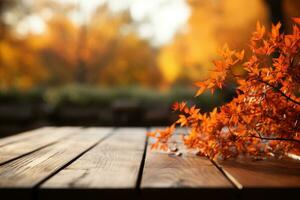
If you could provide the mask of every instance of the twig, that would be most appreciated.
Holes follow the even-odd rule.
[[[300,105],[300,102],[297,101],[293,99],[288,96],[278,88],[265,81],[260,78],[257,78],[259,79],[255,79],[262,83],[266,84],[267,85],[278,92],[288,100],[298,105]]]
[[[260,139],[265,140],[275,140],[284,141],[295,142],[299,142],[300,144],[300,140],[292,138],[277,138],[267,137],[263,137],[252,135],[250,136],[245,136],[247,137],[251,137]]]

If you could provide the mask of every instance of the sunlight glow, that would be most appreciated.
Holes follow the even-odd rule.
[[[139,22],[140,26],[138,26],[138,32],[140,36],[146,39],[150,39],[153,43],[153,44],[158,46],[167,43],[171,42],[174,36],[180,29],[184,27],[190,15],[190,10],[188,4],[183,0],[155,0],[149,1],[145,0],[141,1],[136,0],[135,3],[130,6],[130,12],[132,17],[134,21]]]
[[[18,23],[16,27],[16,32],[22,36],[29,34],[41,34],[45,31],[46,27],[46,25],[42,18],[40,16],[36,15],[29,15]]]
[[[179,30],[183,29],[190,15],[190,9],[188,3],[184,0],[87,0],[48,0],[63,5],[72,5],[77,8],[65,14],[75,23],[80,25],[88,22],[96,11],[99,6],[106,5],[112,13],[117,14],[124,11],[128,11],[138,34],[141,38],[149,40],[153,46],[160,46],[171,42],[174,37]],[[48,12],[38,12],[38,13],[25,18],[19,22],[16,28],[17,33],[24,36],[29,33],[40,34],[45,30],[45,21],[52,14]],[[32,6],[33,1],[29,0],[24,2]]]

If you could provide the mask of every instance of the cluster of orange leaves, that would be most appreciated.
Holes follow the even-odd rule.
[[[204,81],[195,83],[198,88],[195,96],[198,96],[208,89],[213,93],[217,89],[222,89],[225,83],[226,77],[231,77],[237,82],[236,95],[230,102],[208,113],[203,113],[195,106],[189,107],[186,102],[176,103],[173,106],[173,110],[179,112],[178,120],[164,130],[158,130],[148,133],[149,137],[153,137],[157,140],[152,146],[152,148],[168,150],[168,142],[177,126],[185,127],[189,130],[188,134],[183,136],[183,140],[186,147],[196,150],[197,154],[201,156],[205,156],[211,159],[226,159],[239,156],[250,156],[255,158],[272,157],[281,158],[289,153],[300,154],[300,100],[299,96],[300,88],[300,62],[299,57],[300,51],[300,18],[293,18],[295,23],[291,34],[280,33],[281,24],[273,25],[270,32],[267,32],[265,27],[258,22],[256,30],[252,35],[250,43],[250,55],[246,60],[244,57],[244,51],[235,51],[231,50],[225,45],[221,52],[222,59],[214,61],[215,68],[211,73],[210,78]],[[235,75],[232,68],[237,65],[241,65],[247,73],[244,75]]]

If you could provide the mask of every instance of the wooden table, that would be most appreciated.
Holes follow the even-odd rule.
[[[299,200],[300,188],[300,162],[292,160],[280,161],[272,160],[255,162],[244,160],[229,161],[218,163],[184,152],[182,156],[171,156],[165,153],[151,151],[145,134],[147,130],[146,128],[90,128],[68,127],[46,127],[6,138],[0,139],[0,199],[7,200],[19,199],[23,200],[30,199],[39,200],[82,199],[86,200],[91,199],[182,199],[188,200],[209,198],[210,199],[288,199],[293,197]]]

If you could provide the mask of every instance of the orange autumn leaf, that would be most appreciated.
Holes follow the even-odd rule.
[[[273,39],[274,39],[278,38],[280,34],[279,35],[280,26],[281,28],[281,23],[280,22],[276,24],[278,25],[274,25],[272,24],[271,34]]]
[[[197,150],[197,155],[208,157],[212,159],[226,159],[243,155],[256,157],[274,157],[281,158],[290,154],[300,154],[300,99],[299,95],[300,81],[300,66],[299,62],[300,48],[300,31],[298,25],[293,25],[293,30],[291,34],[284,34],[280,33],[281,24],[273,25],[270,31],[267,31],[264,26],[258,22],[255,30],[250,41],[250,50],[246,60],[244,61],[245,54],[244,50],[240,51],[230,50],[228,45],[224,45],[220,53],[223,59],[214,61],[215,69],[211,71],[209,79],[195,83],[197,90],[195,96],[200,96],[207,88],[213,92],[218,88],[221,90],[228,75],[233,76],[238,84],[236,91],[236,96],[229,102],[207,113],[200,113],[200,109],[195,105],[189,108],[186,102],[173,104],[173,109],[179,112],[177,120],[169,127],[164,130],[159,131],[149,135],[157,139],[154,148],[163,149],[167,147],[168,141],[172,135],[176,126],[186,127],[190,130],[188,135],[183,136],[183,143],[189,148]],[[245,71],[245,76],[235,76],[232,72],[231,68],[239,63]],[[299,18],[292,19],[298,24],[300,24]],[[277,55],[272,55],[275,51]]]
[[[186,102],[180,102],[182,103],[176,102],[172,105],[172,110],[177,111],[183,111],[186,107]]]
[[[179,115],[179,119],[175,122],[179,124],[180,124],[181,127],[185,126],[186,124],[187,126],[188,121],[185,115]]]
[[[253,39],[257,40],[261,40],[264,36],[265,32],[265,28],[264,26],[259,23],[261,22],[257,22],[256,27],[256,32],[253,33],[253,37],[254,37]]]
[[[296,17],[292,18],[295,23],[300,24],[300,18],[299,17]]]
[[[244,58],[245,51],[243,50],[240,52],[238,52],[235,54],[236,56],[239,60],[243,60]]]
[[[197,88],[198,86],[199,88],[196,93],[195,96],[199,96],[204,93],[204,92],[206,89],[206,85],[201,83],[202,82],[197,82],[196,84]]]

